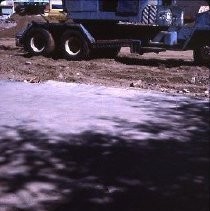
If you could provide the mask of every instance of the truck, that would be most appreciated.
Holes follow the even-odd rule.
[[[169,50],[181,51],[192,50],[195,63],[208,65],[210,62],[210,10],[198,14],[194,23],[184,24],[184,11],[178,7],[175,0],[63,0],[63,7],[68,17],[66,21],[57,23],[53,23],[48,21],[44,22],[32,22],[22,31],[16,34],[16,42],[18,46],[22,46],[28,54],[49,56],[56,53],[69,60],[82,60],[89,59],[95,56],[108,57],[116,57],[122,47],[130,47],[131,53],[142,54],[150,52],[158,53]]]

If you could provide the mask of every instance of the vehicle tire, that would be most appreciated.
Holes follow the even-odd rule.
[[[53,38],[50,32],[42,28],[32,28],[28,33],[26,36],[25,46],[24,44],[24,46],[26,51],[30,53],[32,55],[43,55],[47,56],[51,54],[55,49],[55,43]]]
[[[67,30],[63,35],[61,39],[61,50],[64,57],[69,60],[77,60],[88,59],[90,55],[90,49],[86,40],[79,31],[73,30]]]
[[[114,48],[103,48],[93,49],[92,52],[92,56],[98,58],[115,58],[118,54],[119,53],[121,48],[120,47],[116,47]]]
[[[210,44],[206,44],[208,45],[200,46],[198,48],[194,49],[193,54],[194,60],[196,64],[210,64]]]

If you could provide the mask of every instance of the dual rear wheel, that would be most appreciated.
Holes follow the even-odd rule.
[[[41,55],[48,56],[51,54],[56,50],[55,46],[55,42],[53,37],[51,33],[47,30],[42,28],[33,28],[27,33],[24,45],[25,50],[30,54],[33,55]],[[66,31],[61,38],[60,43],[60,50],[64,57],[69,60],[75,60],[84,59],[88,57],[89,53],[89,48],[87,43],[80,33],[76,31]]]
[[[79,31],[75,30],[67,30],[62,36],[59,42],[57,42],[61,44],[58,47],[64,58],[65,58],[69,60],[78,60],[87,59],[90,57],[99,57],[112,58],[116,56],[119,52],[121,48],[109,48],[93,49],[92,50],[87,41],[84,37]],[[41,55],[48,56],[54,52],[56,50],[55,43],[54,39],[52,35],[48,30],[41,28],[36,27],[38,28],[32,28],[28,33],[26,37],[25,44],[24,46],[26,51],[30,53],[32,55]]]

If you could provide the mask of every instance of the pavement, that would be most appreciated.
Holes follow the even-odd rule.
[[[209,123],[209,104],[207,100],[136,89],[109,88],[101,86],[66,83],[50,81],[39,84],[16,82],[0,81],[0,199],[0,211],[21,210],[34,210],[38,211],[59,210],[102,210],[138,211],[169,210],[173,211],[200,210],[204,211],[208,209],[208,171],[209,159],[208,155]]]

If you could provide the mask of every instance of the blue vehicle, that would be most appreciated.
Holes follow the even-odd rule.
[[[17,44],[23,46],[26,51],[33,55],[49,55],[57,51],[61,52],[64,57],[69,60],[78,60],[87,59],[95,55],[99,56],[114,57],[119,53],[121,47],[130,47],[131,52],[141,54],[149,52],[159,52],[169,50],[175,50],[179,51],[194,50],[194,59],[196,63],[210,64],[210,11],[208,11],[198,14],[194,24],[184,24],[184,12],[176,5],[176,1],[172,0],[63,0],[63,6],[67,14],[69,21],[61,23],[43,23],[33,22],[22,32],[17,35]]]

